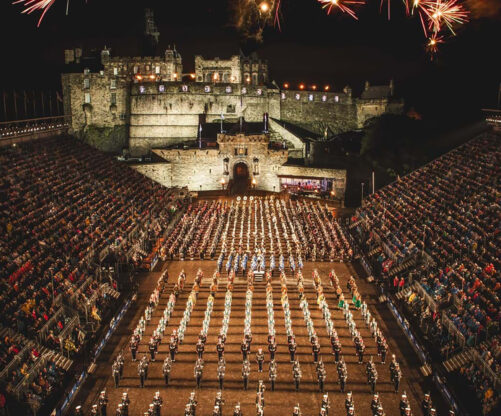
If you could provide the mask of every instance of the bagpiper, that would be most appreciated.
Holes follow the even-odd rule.
[[[269,377],[271,384],[271,390],[274,391],[275,385],[275,381],[277,377],[277,366],[275,361],[273,359],[271,362],[270,360],[269,371]]]
[[[398,393],[400,382],[402,375],[398,362],[396,362],[394,366],[390,369],[390,376],[392,383],[393,381],[394,389],[395,393]]]
[[[224,403],[225,403],[223,398],[222,397],[222,392],[218,391],[220,392],[217,392],[214,405],[216,407],[218,407],[219,411],[219,416],[222,416],[222,412]]]
[[[347,415],[349,413],[349,409],[352,408],[354,409],[354,404],[352,394],[352,392],[348,392],[345,401],[345,407]]]
[[[190,396],[188,404],[190,406],[190,410],[193,416],[197,415],[196,414],[196,408],[198,404],[198,400],[197,402],[195,395],[195,393],[194,391],[190,393]]]
[[[122,407],[122,416],[128,416],[128,410],[130,402],[130,400],[127,392],[123,392],[122,395],[121,403]]]
[[[167,356],[163,362],[162,371],[164,378],[166,386],[168,386],[169,382],[170,373],[172,368],[172,361],[170,357],[171,356]]]
[[[154,414],[154,416],[160,416],[161,412],[161,408],[163,401],[161,397],[160,398],[160,393],[161,392],[157,391],[154,396],[152,404],[153,404]]]
[[[217,373],[218,380],[219,382],[219,387],[221,391],[223,388],[225,372],[225,365],[223,360],[220,360],[218,364]]]
[[[256,354],[256,360],[258,364],[258,372],[262,372],[263,371],[264,355],[262,348],[259,348],[257,353]]]
[[[119,387],[120,377],[120,373],[119,366],[116,360],[113,364],[112,367],[112,372],[115,388],[117,388]]]
[[[329,413],[330,404],[330,400],[327,393],[323,395],[322,400],[321,407],[325,409],[326,411],[326,415],[330,414]]]
[[[194,375],[196,380],[196,384],[197,388],[200,388],[201,387],[201,383],[203,372],[203,363],[199,360],[197,360],[197,361],[194,368]]]
[[[248,361],[249,360],[244,360],[242,368],[242,372],[243,384],[244,390],[247,390],[248,384],[248,380],[250,373],[250,365]]]
[[[341,392],[345,393],[344,392],[348,375],[345,361],[341,358],[337,365],[338,378],[339,380]]]
[[[295,390],[298,391],[299,391],[300,387],[300,381],[302,377],[302,374],[299,362],[298,361],[294,361],[293,368],[293,376],[295,383]]]

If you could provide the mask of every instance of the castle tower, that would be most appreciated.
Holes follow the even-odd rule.
[[[154,19],[154,13],[152,9],[145,9],[145,20],[144,41],[143,56],[156,56],[157,49],[159,41],[160,32],[159,32]]]

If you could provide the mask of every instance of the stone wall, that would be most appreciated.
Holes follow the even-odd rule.
[[[357,116],[356,107],[353,99],[349,95],[342,92],[298,91],[282,91],[280,103],[281,108],[280,115],[280,120],[286,121],[304,128],[315,133],[323,135],[326,127],[333,133],[343,132],[357,128]]]
[[[129,82],[122,79],[117,79],[115,84],[111,85],[111,79],[106,74],[94,73],[73,73],[62,75],[63,103],[65,114],[72,115],[71,132],[81,139],[100,150],[112,152],[120,152],[122,148],[128,146],[129,92]],[[91,102],[86,103],[86,93]],[[88,80],[88,84],[86,85],[84,80]]]
[[[147,177],[167,187],[172,187],[172,165],[166,162],[164,163],[157,163],[139,164],[131,165],[131,167]]]
[[[268,112],[271,117],[279,116],[278,90],[269,90],[264,87],[242,86],[238,84],[172,83],[147,83],[132,85],[130,100],[131,109],[130,122],[130,138],[129,143],[132,154],[144,154],[153,148],[166,147],[197,138],[199,121],[204,120],[208,122],[219,120],[222,114],[228,119],[242,116],[248,121],[261,121],[264,112]]]

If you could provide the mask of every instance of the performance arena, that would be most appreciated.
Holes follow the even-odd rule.
[[[487,132],[374,193],[354,212],[330,200],[248,190],[241,195],[230,195],[228,191],[193,193],[184,188],[166,188],[111,157],[69,137],[44,138],[0,149],[1,305],[0,379],[4,414],[135,415],[400,415],[499,414],[499,370],[500,210],[500,182],[501,150],[499,134]]]

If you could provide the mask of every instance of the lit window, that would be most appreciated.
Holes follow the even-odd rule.
[[[207,93],[209,93],[211,91],[211,87],[207,85],[204,87],[204,91]]]
[[[226,86],[226,93],[231,93],[232,91],[232,87],[230,86]]]
[[[142,94],[144,94],[146,91],[146,89],[144,85],[141,85],[139,88],[139,92]]]
[[[119,68],[115,67],[113,69],[113,75],[116,76],[118,75],[118,69]]]
[[[327,96],[325,95],[322,96],[322,101],[325,102],[327,101]]]
[[[150,71],[150,65],[146,65],[145,68],[145,69],[147,72]]]
[[[335,102],[339,102],[339,96],[335,96],[334,99]]]
[[[182,85],[181,88],[182,91],[184,92],[188,92],[188,86],[186,85]]]
[[[257,89],[257,95],[262,95],[262,89]]]
[[[165,93],[165,85],[161,84],[160,86],[159,84],[159,92],[163,93],[164,91]]]
[[[310,101],[314,101],[314,95],[313,94],[309,94],[308,96],[308,100]]]
[[[157,65],[155,68],[155,72],[156,74],[160,74],[160,66]]]
[[[241,91],[242,94],[246,94],[247,92],[247,88],[245,87],[243,87]]]
[[[84,80],[84,87],[85,89],[89,89],[90,87],[90,79],[86,78]]]
[[[281,99],[284,100],[286,99],[286,94],[282,92],[281,95]]]
[[[91,98],[90,93],[85,93],[84,96],[84,103],[89,104],[91,103]]]
[[[133,68],[134,75],[135,74],[139,73],[138,72],[138,67],[136,64]]]
[[[90,69],[86,68],[84,70],[84,74],[87,75],[90,73]]]
[[[116,93],[111,93],[111,105],[116,105],[117,101],[117,97]]]
[[[110,88],[112,89],[116,89],[117,87],[117,83],[115,79],[112,79],[110,83]]]
[[[295,99],[298,100],[300,100],[301,96],[299,93],[296,93],[295,95]]]

